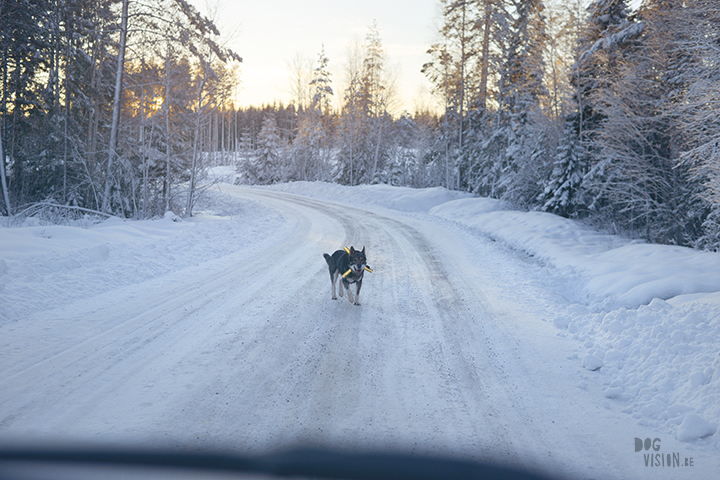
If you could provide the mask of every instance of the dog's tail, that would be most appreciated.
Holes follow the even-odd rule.
[[[331,264],[331,260],[332,258],[329,254],[325,253],[323,255],[325,259],[329,266]]]

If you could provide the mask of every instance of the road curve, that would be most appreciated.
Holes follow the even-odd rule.
[[[336,447],[375,447],[457,455],[473,459],[492,459],[511,464],[566,466],[573,456],[589,455],[598,440],[571,433],[564,413],[573,403],[558,403],[563,394],[538,374],[544,352],[527,338],[519,311],[529,316],[538,314],[517,299],[530,295],[552,295],[533,286],[510,295],[506,282],[526,283],[521,260],[507,273],[500,250],[489,241],[470,245],[464,232],[414,217],[381,213],[281,193],[224,185],[222,191],[276,208],[292,228],[254,257],[235,256],[115,292],[97,301],[53,313],[48,329],[101,318],[103,328],[91,328],[19,357],[7,368],[0,382],[0,435],[29,435],[212,448],[221,447],[253,452],[300,443],[326,444]],[[366,274],[359,306],[330,298],[329,276],[322,255],[345,245],[365,246],[374,273]],[[587,463],[609,464],[612,453],[594,450]],[[557,416],[551,425],[535,421]]]

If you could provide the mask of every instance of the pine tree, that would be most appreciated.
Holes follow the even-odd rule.
[[[576,216],[589,200],[586,191],[592,183],[592,177],[584,178],[592,168],[593,161],[592,152],[599,150],[595,141],[604,118],[598,105],[602,92],[612,80],[620,67],[620,49],[624,41],[633,34],[638,34],[638,25],[631,22],[628,17],[629,10],[624,0],[599,0],[589,4],[587,21],[581,26],[577,3],[572,6],[566,27],[577,40],[574,55],[575,61],[569,71],[568,79],[571,95],[564,122],[565,126],[560,134],[559,145],[550,175],[543,178],[543,191],[538,199],[541,209],[567,216]],[[578,176],[585,180],[580,182]]]
[[[317,65],[313,72],[313,78],[309,83],[314,89],[312,100],[312,109],[316,112],[319,117],[330,116],[331,97],[334,93],[332,87],[331,73],[328,69],[329,60],[325,53],[323,43],[321,51],[318,56],[318,60]]]
[[[393,100],[394,88],[388,77],[385,65],[385,55],[376,21],[369,28],[365,44],[361,47],[357,46],[350,54],[348,61],[339,135],[339,158],[334,175],[338,182],[350,184],[386,182],[383,174],[389,150],[389,132],[391,117],[388,110]]]
[[[625,39],[622,33],[639,27],[629,20],[629,8],[626,0],[595,0],[588,8],[588,17],[585,23],[585,31],[578,41],[577,61],[572,68],[573,83],[575,87],[575,102],[580,113],[579,135],[582,141],[590,141],[592,132],[602,120],[602,116],[594,106],[598,92],[611,80],[618,65],[618,44]]]
[[[344,103],[341,114],[341,123],[339,131],[339,157],[333,177],[340,183],[353,186],[361,182],[366,176],[366,167],[364,141],[366,128],[365,127],[366,120],[359,100],[360,82],[360,70],[350,67],[348,83],[344,93]]]
[[[589,157],[585,149],[586,142],[582,137],[583,126],[581,107],[578,102],[583,102],[578,76],[572,74],[574,69],[566,66],[574,62],[576,70],[580,56],[583,52],[580,41],[584,17],[584,9],[580,0],[573,0],[563,5],[562,10],[555,5],[555,11],[550,12],[551,27],[553,31],[553,37],[549,44],[550,50],[552,93],[552,117],[556,120],[551,133],[557,140],[557,149],[555,150],[553,167],[540,180],[543,191],[537,200],[539,209],[574,218],[583,207],[585,198],[582,181],[589,168]]]
[[[439,32],[442,39],[427,51],[432,59],[423,65],[422,71],[434,87],[434,92],[442,101],[444,110],[443,137],[444,143],[437,152],[438,159],[443,157],[446,188],[468,188],[473,181],[468,175],[468,170],[477,167],[464,150],[471,148],[467,136],[476,138],[483,135],[471,130],[478,128],[476,109],[486,115],[492,98],[497,94],[493,80],[499,69],[496,51],[502,50],[508,15],[504,7],[505,1],[487,0],[443,0],[441,4],[443,23]]]
[[[43,94],[49,84],[43,85],[42,74],[48,74],[48,83],[56,81],[49,74],[52,69],[52,55],[47,40],[51,35],[50,30],[52,5],[46,0],[34,2],[14,0],[3,2],[0,7],[0,117],[0,132],[3,136],[4,156],[1,168],[5,169],[6,159],[11,159],[11,171],[5,177],[12,194],[8,191],[8,197],[15,197],[14,203],[24,203],[41,199],[50,193],[43,188],[45,183],[52,185],[50,192],[58,188],[58,170],[56,165],[41,155],[48,142],[48,137],[42,138],[36,133],[31,115],[44,120],[45,114],[44,108],[46,99]],[[35,148],[35,141],[41,144],[41,150]],[[43,125],[43,130],[47,130],[47,125]]]

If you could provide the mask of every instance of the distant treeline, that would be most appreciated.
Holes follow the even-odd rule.
[[[505,200],[521,208],[551,212],[631,236],[653,241],[717,250],[720,246],[720,69],[720,14],[715,1],[646,0],[636,12],[625,1],[539,0],[441,0],[441,25],[422,70],[432,85],[438,109],[409,113],[396,111],[394,86],[377,26],[371,25],[364,43],[350,50],[338,79],[332,77],[324,48],[310,66],[297,65],[291,104],[237,109],[234,103],[239,82],[239,56],[218,46],[216,27],[183,0],[113,1],[4,1],[0,10],[1,139],[4,151],[2,212],[15,215],[28,205],[45,200],[132,217],[157,216],[170,209],[190,216],[204,169],[214,163],[235,163],[242,182],[258,184],[297,180],[321,180],[345,184],[382,183],[420,187],[441,186]],[[122,18],[127,19],[127,48],[123,51]]]

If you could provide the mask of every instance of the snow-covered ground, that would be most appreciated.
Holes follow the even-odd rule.
[[[95,226],[0,226],[0,438],[63,438],[208,447],[229,445],[250,450],[303,441],[434,451],[556,469],[577,478],[716,478],[720,464],[720,255],[674,247],[644,244],[594,232],[576,222],[543,213],[514,211],[498,202],[438,188],[418,190],[377,185],[355,187],[299,182],[258,189],[220,184],[192,219],[167,218],[151,221],[108,220]],[[331,301],[326,268],[321,255],[348,243],[367,246],[373,273],[367,276],[359,307]],[[659,463],[676,453],[683,467],[645,466],[650,452]],[[659,450],[635,450],[637,439],[658,439]]]

